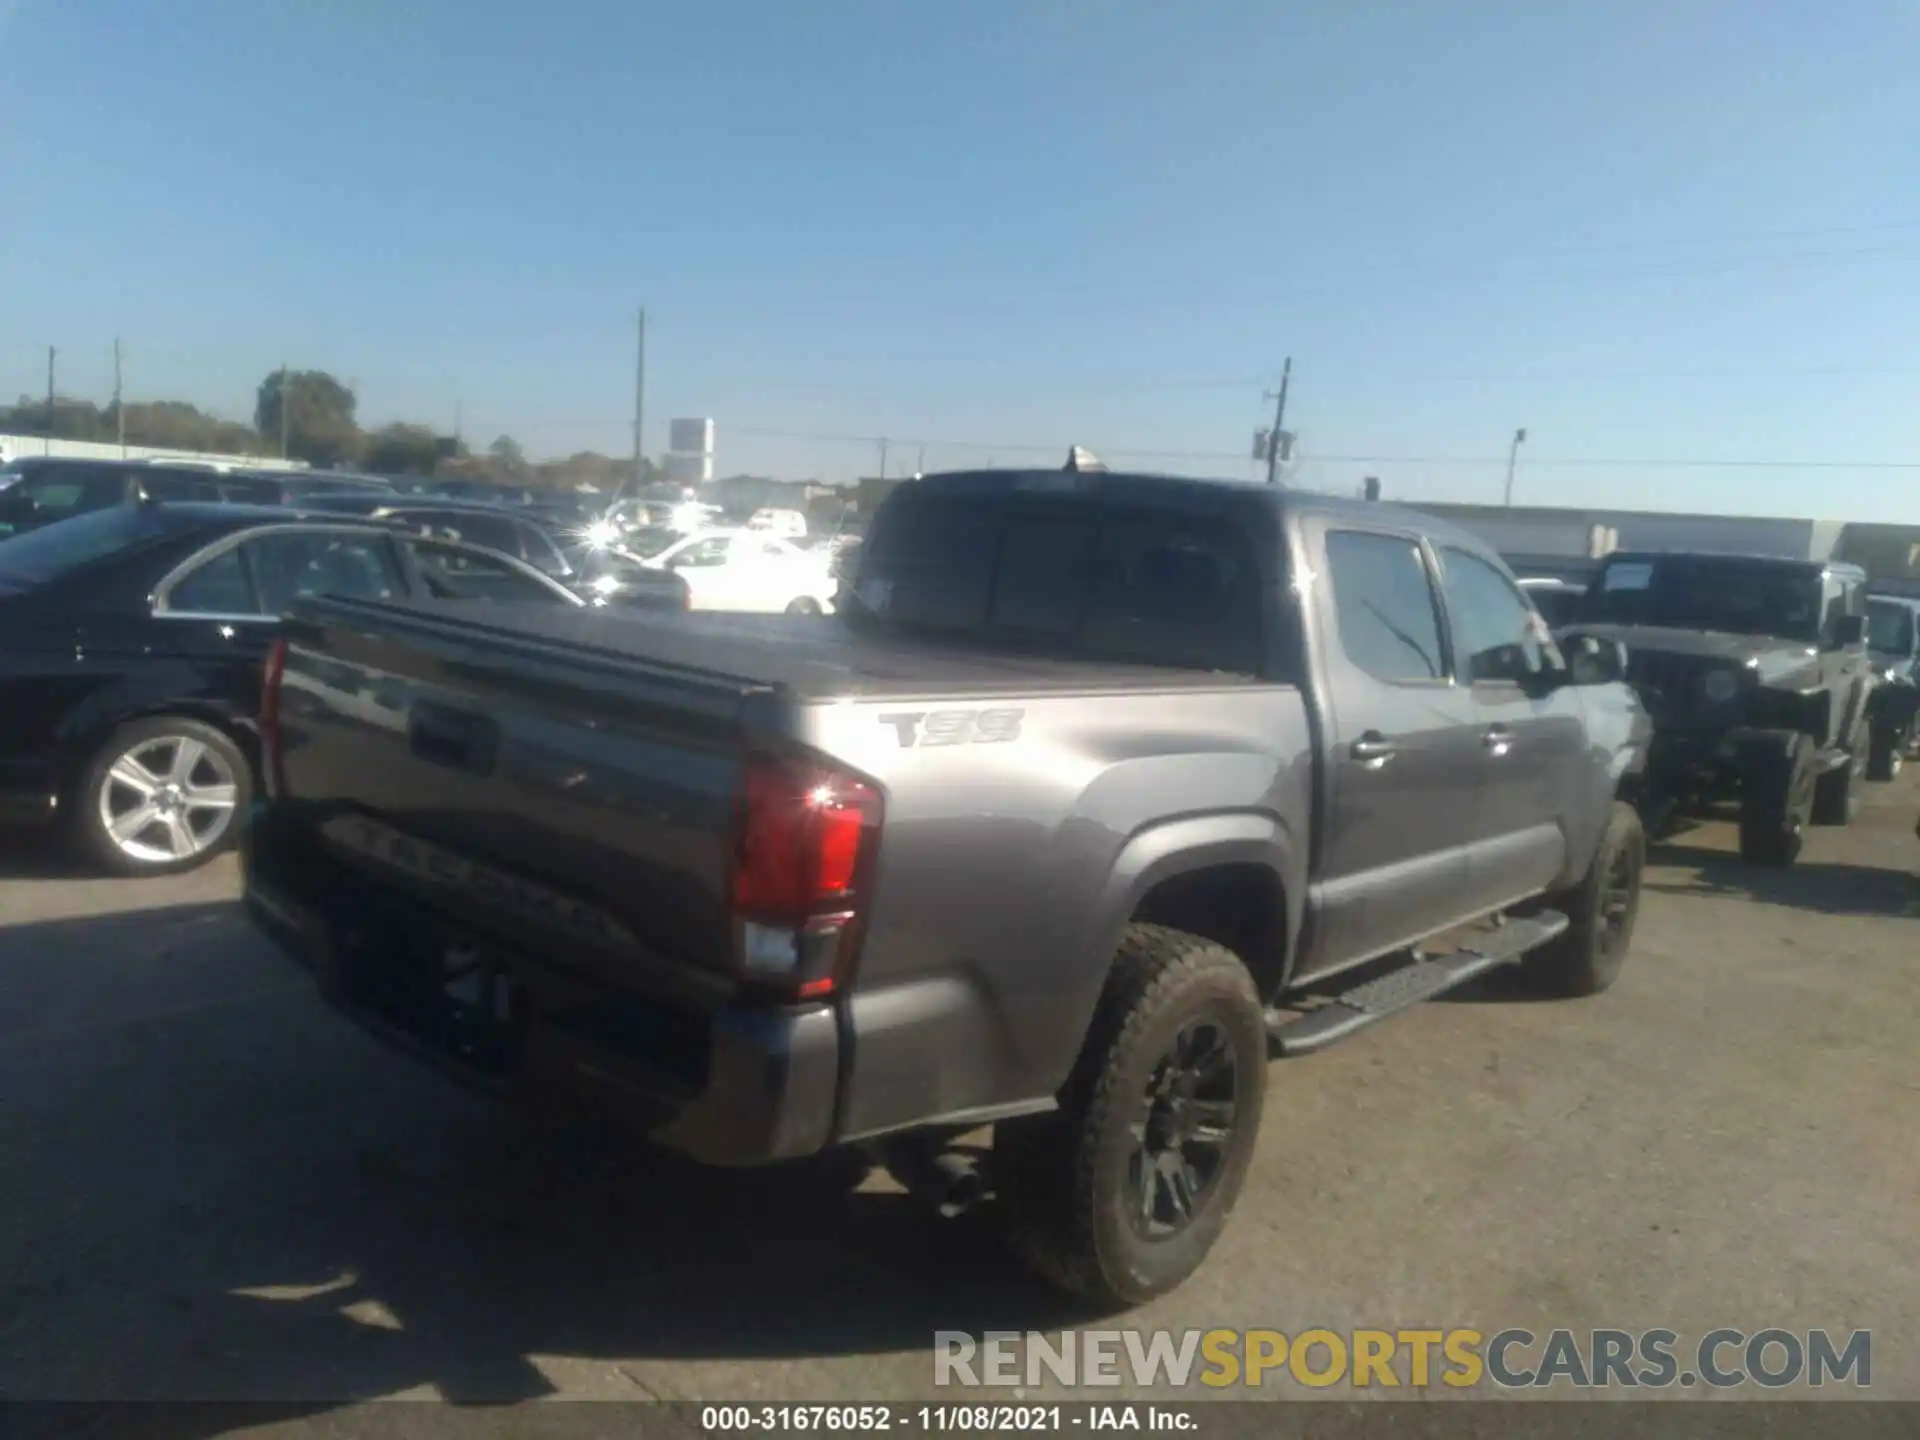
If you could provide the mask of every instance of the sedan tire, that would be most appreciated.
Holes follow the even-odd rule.
[[[253,795],[251,765],[229,735],[204,722],[180,716],[160,716],[127,723],[113,731],[88,763],[76,791],[74,820],[80,840],[97,865],[120,876],[153,876],[175,874],[201,867],[233,844]]]

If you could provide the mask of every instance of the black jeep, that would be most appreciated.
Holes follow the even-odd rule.
[[[1878,681],[1869,714],[1871,742],[1868,778],[1876,780],[1895,779],[1916,737],[1916,715],[1920,713],[1920,598],[1905,594],[1875,593],[1868,597],[1868,651]]]
[[[1866,648],[1865,574],[1856,566],[1787,559],[1693,553],[1621,553],[1608,556],[1595,575],[1581,609],[1578,630],[1621,641],[1628,653],[1628,675],[1654,720],[1655,735],[1639,799],[1646,828],[1654,834],[1694,805],[1737,798],[1741,857],[1752,864],[1788,865],[1798,856],[1805,824],[1844,825],[1853,817],[1868,758],[1868,716],[1877,677]]]

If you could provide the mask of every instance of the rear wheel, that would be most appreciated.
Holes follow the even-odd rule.
[[[1788,745],[1758,749],[1747,757],[1742,773],[1739,829],[1740,857],[1749,864],[1772,867],[1790,866],[1798,857],[1811,813],[1815,784],[1813,743],[1809,737],[1797,734]]]
[[[1197,1270],[1221,1232],[1247,1173],[1263,1107],[1268,1050],[1263,1015],[1249,972],[1236,955],[1211,941],[1165,927],[1133,924],[1125,934],[1080,1058],[1053,1114],[1002,1124],[995,1135],[994,1176],[1015,1249],[1034,1270],[1059,1287],[1109,1306],[1139,1303],[1171,1290]]]
[[[252,795],[251,766],[229,736],[198,720],[168,716],[135,721],[115,729],[89,764],[78,787],[75,820],[82,843],[101,866],[119,876],[178,874],[207,863],[232,843]]]
[[[1867,779],[1876,782],[1890,782],[1900,774],[1910,741],[1906,727],[1889,723],[1874,725],[1870,735],[1867,774]]]
[[[822,608],[818,601],[810,597],[803,596],[795,599],[786,607],[786,614],[817,616],[823,613]]]
[[[1856,743],[1844,764],[1818,777],[1816,785],[1811,819],[1815,825],[1835,827],[1849,825],[1857,815],[1860,801],[1860,787],[1865,778],[1868,762],[1866,746]]]

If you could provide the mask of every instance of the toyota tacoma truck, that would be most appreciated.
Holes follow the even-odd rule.
[[[1807,825],[1846,825],[1855,815],[1868,762],[1876,676],[1866,646],[1865,574],[1856,566],[1785,558],[1683,552],[1610,554],[1595,575],[1579,612],[1585,634],[1620,642],[1628,654],[1628,675],[1654,719],[1655,731],[1643,781],[1637,788],[1646,830],[1657,835],[1673,820],[1711,801],[1735,800],[1739,807],[1739,846],[1743,861],[1764,866],[1788,866],[1798,857]]]
[[[1636,813],[1619,799],[1643,758],[1648,725],[1610,641],[1552,637],[1498,558],[1467,534],[1411,512],[1252,485],[1112,473],[1065,471],[955,473],[904,484],[882,505],[832,617],[567,614],[303,600],[289,616],[261,701],[269,790],[243,841],[248,911],[316,974],[323,994],[374,1031],[484,1086],[627,1116],[645,1135],[707,1163],[748,1166],[860,1145],[948,1211],[990,1197],[1022,1255],[1054,1283],[1109,1304],[1168,1291],[1195,1270],[1220,1232],[1248,1171],[1272,1058],[1311,1051],[1494,968],[1522,961],[1544,986],[1574,996],[1608,988],[1633,931],[1645,847]],[[344,698],[372,685],[396,703],[376,716]],[[984,1160],[951,1142],[991,1124],[995,1140]]]

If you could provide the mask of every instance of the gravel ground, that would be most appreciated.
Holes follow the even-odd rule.
[[[174,882],[76,879],[16,847],[0,879],[0,1398],[255,1399],[333,1415],[356,1398],[931,1398],[933,1330],[1050,1330],[1089,1323],[1153,1327],[1669,1328],[1692,1340],[1714,1327],[1873,1330],[1875,1395],[1920,1400],[1920,1141],[1920,949],[1915,948],[1918,785],[1875,787],[1855,826],[1816,833],[1793,871],[1751,872],[1730,856],[1731,826],[1711,822],[1656,849],[1633,958],[1615,990],[1588,1002],[1533,1002],[1506,985],[1422,1008],[1317,1057],[1274,1065],[1265,1132],[1235,1219],[1209,1265],[1181,1291],[1118,1322],[1066,1307],[1004,1260],[985,1217],[938,1222],[881,1181],[835,1162],[755,1174],[709,1174],[661,1157],[605,1154],[548,1138],[381,1049],[320,1007],[303,979],[238,917],[231,861]]]

